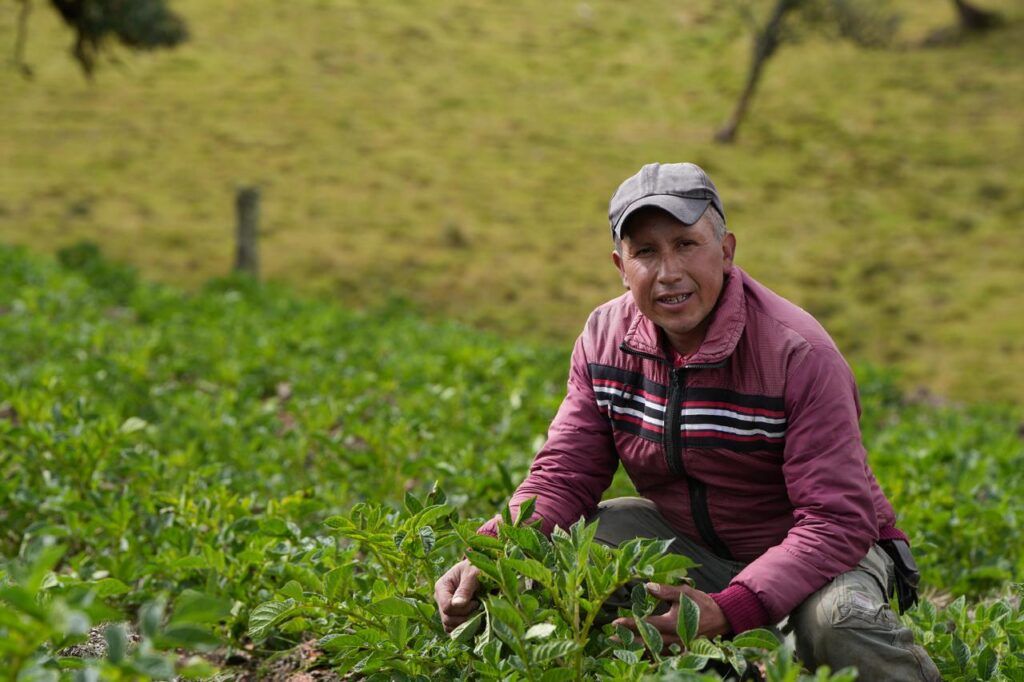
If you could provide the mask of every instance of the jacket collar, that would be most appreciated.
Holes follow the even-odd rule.
[[[733,353],[745,327],[746,317],[746,307],[743,281],[746,275],[739,267],[734,265],[731,273],[726,279],[718,301],[711,313],[711,321],[704,341],[695,353],[688,358],[685,366],[704,365],[720,365]],[[637,310],[620,347],[622,351],[641,355],[666,363],[670,363],[661,340],[662,336],[659,328],[652,321]]]

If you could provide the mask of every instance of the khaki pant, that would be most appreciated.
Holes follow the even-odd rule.
[[[937,669],[922,647],[914,643],[911,631],[903,625],[890,607],[888,599],[894,580],[893,560],[882,550],[874,545],[856,568],[838,576],[804,601],[789,616],[782,630],[794,636],[797,655],[812,672],[820,665],[829,665],[834,671],[847,666],[857,666],[860,680],[881,681],[941,680]],[[650,501],[642,498],[626,497],[602,502],[593,518],[598,524],[596,540],[613,547],[638,536],[673,540],[670,551],[686,555],[701,565],[687,571],[697,588],[706,592],[719,592],[745,567],[745,563],[723,559],[687,538],[676,535]]]

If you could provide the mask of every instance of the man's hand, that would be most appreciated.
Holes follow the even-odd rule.
[[[676,629],[678,619],[680,595],[684,594],[689,597],[697,604],[700,613],[697,634],[712,639],[716,636],[727,634],[731,628],[724,614],[718,605],[708,594],[688,586],[672,586],[652,583],[644,585],[650,594],[659,599],[670,602],[671,608],[665,614],[648,616],[646,620],[660,632],[666,646],[673,643],[682,644]],[[614,623],[636,631],[636,625],[633,618],[617,618]]]
[[[473,566],[468,559],[464,559],[448,570],[435,584],[435,600],[438,606],[443,627],[449,633],[467,620],[470,615],[479,605],[479,601],[474,598],[479,586],[479,569]]]

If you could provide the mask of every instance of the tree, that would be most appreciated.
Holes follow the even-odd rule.
[[[167,0],[48,0],[50,4],[68,26],[74,30],[76,36],[71,52],[86,76],[92,78],[97,58],[112,39],[134,50],[146,50],[176,46],[187,39],[188,33],[184,20],[167,6]],[[31,71],[24,59],[28,20],[33,0],[15,0],[21,4],[14,54],[15,63],[27,76]]]
[[[860,45],[873,47],[887,44],[898,26],[898,17],[887,12],[877,4],[870,5],[854,0],[777,0],[764,23],[755,31],[750,69],[743,90],[729,119],[715,135],[716,141],[728,143],[734,140],[740,125],[747,112],[766,63],[783,42],[793,41],[800,32],[794,31],[793,20],[798,14],[806,26],[818,31],[829,30]]]

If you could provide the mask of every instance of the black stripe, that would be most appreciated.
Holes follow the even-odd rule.
[[[595,387],[595,394],[599,400],[605,400],[617,407],[631,409],[641,412],[646,415],[659,421],[664,422],[664,418],[665,412],[654,407],[655,403],[653,403],[633,394],[626,396],[612,394],[601,391],[601,387]],[[626,391],[629,391],[628,386]]]
[[[614,381],[635,389],[640,389],[649,394],[664,399],[667,395],[667,388],[663,385],[650,380],[640,373],[629,372],[615,367],[591,363],[589,367],[592,380],[602,379]]]
[[[617,430],[637,436],[644,439],[660,443],[662,437],[661,433],[651,431],[638,424],[626,420],[618,419],[613,416],[611,419],[613,425]]]
[[[687,435],[687,446],[692,449],[721,449],[744,453],[759,452],[766,452],[774,454],[783,453],[785,445],[784,441],[772,442],[760,439],[752,441],[738,441],[721,438]]]
[[[783,396],[768,396],[739,393],[725,389],[693,387],[688,387],[686,394],[686,402],[716,402],[729,403],[743,407],[764,409],[785,412],[785,401]]]

